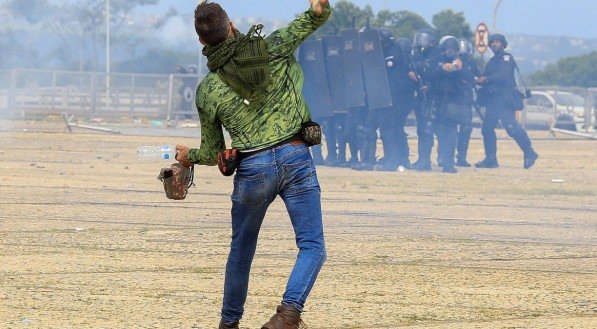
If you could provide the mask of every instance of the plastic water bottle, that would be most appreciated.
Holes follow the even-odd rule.
[[[162,145],[158,146],[137,146],[137,157],[141,160],[175,160],[176,150],[174,146],[170,145]]]

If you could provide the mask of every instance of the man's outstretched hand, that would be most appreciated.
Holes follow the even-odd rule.
[[[327,0],[310,0],[312,10],[316,16],[320,16],[323,12],[323,7],[328,4],[329,1]]]

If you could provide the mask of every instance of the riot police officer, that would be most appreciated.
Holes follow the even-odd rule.
[[[434,143],[433,119],[434,103],[434,96],[431,87],[431,62],[436,56],[436,39],[435,32],[430,29],[423,29],[416,32],[413,41],[413,64],[409,73],[411,79],[418,82],[417,98],[415,106],[415,113],[417,124],[418,146],[418,159],[411,167],[411,169],[422,171],[427,171],[431,170],[431,153]]]
[[[470,81],[469,87],[472,92],[467,94],[466,104],[471,111],[469,111],[470,116],[463,122],[458,125],[458,136],[456,160],[456,166],[465,167],[471,167],[471,164],[467,160],[468,149],[473,128],[472,119],[472,110],[474,103],[475,86],[474,81]],[[461,37],[458,41],[459,51],[458,56],[462,63],[462,69],[471,73],[473,77],[478,77],[480,73],[478,65],[475,62],[473,58],[473,52],[474,52],[472,43],[468,40]]]
[[[368,62],[364,54],[362,60],[365,89],[367,96],[365,106],[359,107],[353,120],[356,120],[356,128],[359,147],[359,162],[351,166],[352,169],[359,170],[371,171],[375,169],[377,160],[376,154],[379,123],[379,116],[378,111],[386,106],[378,106],[372,102],[376,97],[369,97],[375,94],[380,86],[375,83],[372,85],[367,83],[368,79],[364,76],[372,72],[367,72],[367,66],[371,66],[372,62]],[[378,29],[373,29],[368,25],[359,30],[359,42],[363,48],[369,48],[373,42],[378,40],[381,46],[382,39]],[[379,58],[383,59],[383,51],[379,49]],[[375,54],[375,46],[367,52]],[[369,58],[369,60],[377,60],[377,58]],[[384,77],[385,81],[387,84],[387,77]],[[389,39],[385,37],[385,43]],[[381,78],[379,75],[375,78]],[[374,40],[372,38],[378,38]]]
[[[401,106],[403,101],[402,96],[404,92],[404,80],[408,80],[408,66],[404,58],[402,50],[395,40],[392,32],[389,28],[381,27],[379,31],[383,54],[385,58],[386,68],[392,101],[392,106],[387,108],[378,109],[376,112],[384,156],[375,167],[376,170],[385,171],[395,171],[399,165],[408,166],[409,162],[408,157],[408,146],[404,129],[406,117],[410,108],[406,106]]]
[[[482,128],[482,132],[485,154],[485,159],[474,165],[479,168],[495,168],[499,167],[496,155],[497,150],[495,129],[499,120],[509,136],[513,138],[523,152],[523,167],[527,169],[533,166],[538,157],[532,146],[531,141],[527,133],[516,120],[515,111],[520,110],[514,97],[519,97],[514,75],[516,64],[512,55],[504,51],[508,44],[504,34],[494,34],[489,37],[489,45],[494,55],[487,64],[484,72],[476,81],[482,88],[479,94],[484,98],[483,102],[486,107]]]
[[[400,50],[400,56],[396,63],[396,73],[394,82],[397,102],[398,120],[396,124],[398,147],[397,153],[398,155],[398,164],[406,168],[410,168],[408,137],[405,131],[408,115],[414,110],[416,102],[417,86],[417,82],[411,79],[409,76],[412,58],[412,40],[405,38],[399,38],[395,41]]]
[[[454,166],[454,157],[457,139],[457,126],[470,120],[471,114],[470,102],[472,91],[470,87],[474,82],[474,77],[471,72],[463,68],[463,64],[461,60],[458,56],[459,47],[457,39],[451,35],[441,41],[439,48],[440,54],[431,68],[436,99],[437,112],[435,118],[435,128],[438,138],[438,162],[442,167],[443,173],[456,173],[457,171]]]

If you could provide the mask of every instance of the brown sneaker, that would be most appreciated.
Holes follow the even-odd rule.
[[[277,307],[277,312],[267,323],[263,325],[261,329],[297,329],[302,328],[307,329],[306,324],[301,320],[300,316],[300,312],[290,305],[285,305],[283,304]]]
[[[238,321],[231,324],[226,324],[222,319],[219,325],[218,329],[239,329],[239,323]]]

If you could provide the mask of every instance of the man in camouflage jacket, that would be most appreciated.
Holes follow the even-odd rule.
[[[195,28],[203,47],[203,54],[207,56],[210,72],[198,86],[196,99],[201,125],[201,146],[197,149],[177,144],[177,160],[186,167],[192,164],[213,165],[217,164],[217,154],[225,149],[223,128],[230,134],[233,148],[238,149],[240,161],[236,171],[232,196],[232,239],[226,269],[220,328],[237,328],[243,314],[247,294],[250,268],[255,253],[259,231],[268,207],[278,195],[284,201],[294,230],[299,251],[277,312],[262,328],[298,328],[302,321],[300,317],[307,297],[326,258],[321,209],[320,190],[316,172],[308,147],[299,137],[302,123],[310,121],[311,115],[302,95],[303,76],[302,71],[293,54],[303,40],[325,23],[331,12],[328,0],[310,0],[311,8],[288,25],[263,39],[259,37],[260,25],[245,35],[239,32],[230,21],[226,13],[218,4],[204,1],[195,10]]]

